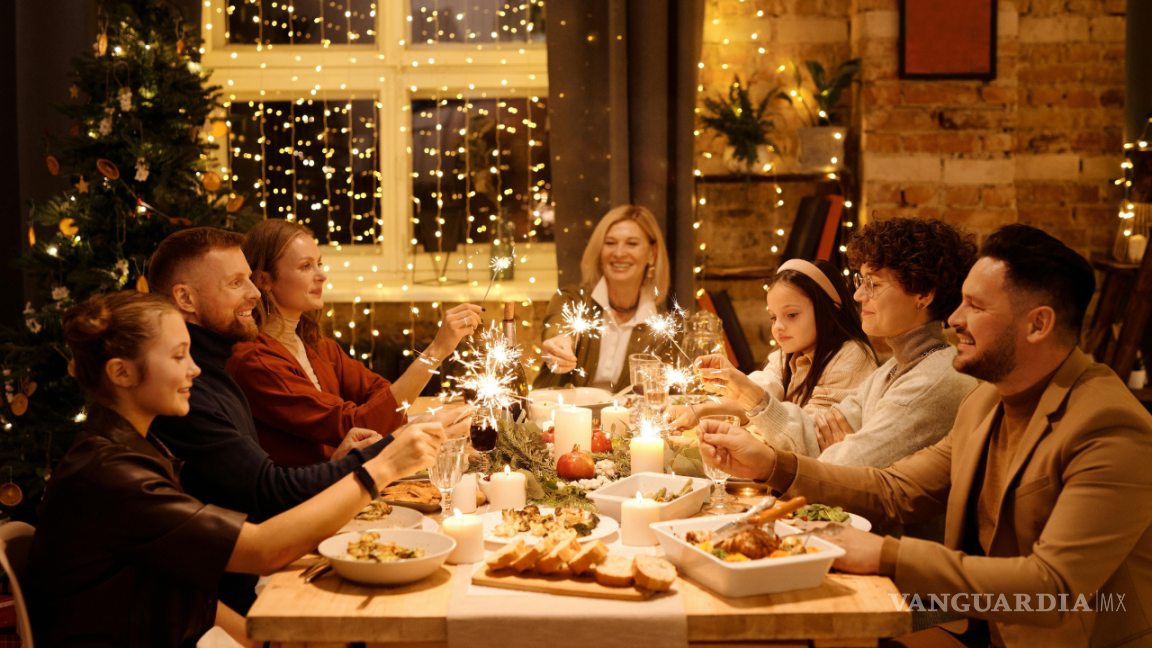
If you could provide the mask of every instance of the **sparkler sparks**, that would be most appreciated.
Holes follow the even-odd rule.
[[[503,271],[511,267],[515,256],[515,249],[513,249],[510,256],[504,257],[497,256],[492,258],[489,266],[493,271],[491,280],[487,289],[481,302],[485,301],[498,275]]]
[[[564,304],[562,312],[563,323],[561,327],[563,333],[573,338],[573,344],[577,344],[581,336],[587,335],[591,338],[597,337],[603,329],[603,322],[601,314],[593,309],[584,301],[574,303],[568,303]]]
[[[465,393],[470,403],[481,408],[505,409],[521,398],[511,389],[515,378],[513,367],[522,354],[520,348],[510,345],[493,323],[491,327],[482,331],[477,343],[468,343],[469,353],[463,354],[455,354],[455,358],[465,369],[465,376],[457,379],[457,384]],[[463,356],[469,356],[472,360],[465,360]]]

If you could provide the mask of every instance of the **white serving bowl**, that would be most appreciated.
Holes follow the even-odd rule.
[[[636,474],[588,493],[587,497],[595,502],[601,514],[620,521],[623,500],[635,498],[636,493],[655,492],[665,487],[674,494],[684,486],[686,480],[691,479],[693,483],[691,492],[670,502],[658,504],[661,521],[681,519],[695,515],[700,509],[708,495],[711,484],[710,480],[697,478],[681,477],[658,473],[645,472]]]
[[[357,541],[366,531],[340,534],[323,541],[319,546],[319,553],[329,559],[336,573],[347,580],[370,585],[398,585],[412,583],[430,576],[439,569],[456,545],[456,541],[451,537],[438,533],[412,529],[370,529],[380,534],[379,542],[395,542],[408,549],[421,548],[425,549],[425,557],[381,563],[346,559],[348,543]]]
[[[530,394],[530,401],[534,404],[530,407],[529,416],[530,420],[537,421],[550,418],[552,409],[541,407],[535,403],[558,403],[562,398],[564,405],[575,405],[593,410],[593,418],[598,418],[600,412],[604,407],[612,405],[612,393],[601,389],[588,387],[578,387],[567,389],[547,389],[533,390]]]
[[[683,536],[690,530],[714,530],[740,516],[728,515],[654,523],[650,526],[656,533],[667,559],[675,565],[680,573],[721,595],[735,598],[813,588],[820,586],[834,560],[847,554],[842,548],[817,537],[810,537],[808,544],[822,550],[816,553],[731,563],[724,562],[684,541]],[[781,537],[798,533],[797,529],[777,520],[774,531]]]

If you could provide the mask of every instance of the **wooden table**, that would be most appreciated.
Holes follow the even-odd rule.
[[[248,614],[248,632],[251,639],[274,642],[283,648],[334,648],[361,641],[368,646],[424,646],[428,648],[446,645],[448,607],[456,566],[445,565],[429,579],[401,588],[376,588],[360,586],[330,574],[305,585],[298,574],[320,559],[314,555],[301,559],[274,575]],[[835,646],[875,646],[880,638],[903,635],[911,631],[911,614],[903,604],[897,607],[898,591],[889,578],[831,573],[819,588],[762,596],[735,599],[723,598],[682,576],[678,582],[687,615],[689,642],[701,646],[738,642],[744,648],[757,645],[830,647]],[[414,415],[427,409],[432,399],[421,399],[409,412]]]

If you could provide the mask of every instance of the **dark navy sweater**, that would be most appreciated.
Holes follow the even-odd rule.
[[[200,326],[188,323],[192,357],[202,372],[194,381],[190,401],[190,412],[185,417],[157,417],[151,431],[184,463],[180,480],[185,491],[203,502],[246,513],[249,521],[257,523],[266,520],[311,498],[377,455],[391,439],[391,434],[363,451],[354,449],[344,458],[301,467],[276,466],[259,444],[253,419],[246,399],[239,386],[224,367],[233,350],[231,341]],[[228,574],[221,583],[220,599],[244,615],[254,599],[255,576]]]

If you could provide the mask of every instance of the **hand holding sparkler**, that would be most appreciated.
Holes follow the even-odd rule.
[[[715,389],[722,395],[734,399],[746,411],[753,409],[761,402],[765,395],[764,389],[751,380],[748,376],[732,365],[728,358],[722,355],[709,355],[698,358],[695,363],[696,371],[703,383]]]
[[[576,368],[578,361],[573,351],[573,344],[571,338],[566,335],[559,335],[543,341],[541,345],[543,353],[541,357],[548,362],[550,370],[556,374],[568,373]]]
[[[446,358],[455,350],[460,341],[481,328],[483,307],[473,304],[464,303],[452,308],[445,313],[440,327],[433,341],[424,353],[438,359]]]

